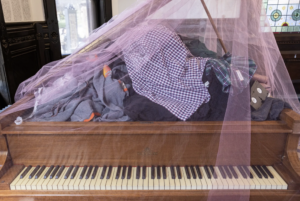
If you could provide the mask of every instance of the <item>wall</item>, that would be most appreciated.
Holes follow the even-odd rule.
[[[137,3],[137,0],[112,0],[112,4],[113,16],[114,16],[119,14],[127,8],[132,6],[136,1]]]
[[[4,14],[5,20],[6,23],[15,22],[21,22],[40,21],[45,21],[44,8],[43,4],[43,0],[1,0],[2,5]]]
[[[208,18],[205,12],[200,13],[199,11],[204,11],[200,0],[186,0],[186,2],[179,0],[173,0],[163,7],[157,12],[153,18],[158,18],[163,17],[164,19],[166,14],[168,19],[190,19],[197,18],[195,19],[204,18]],[[213,18],[219,17],[217,18],[235,18],[239,16],[240,8],[240,0],[215,0],[213,1],[205,0],[208,8]],[[132,6],[135,2],[144,1],[142,0],[112,0],[113,16],[117,15],[123,11],[127,8]],[[230,5],[230,9],[228,9],[228,5]],[[189,13],[185,12],[189,9]],[[222,16],[218,15],[222,12]],[[173,8],[176,12],[172,11]],[[173,14],[167,14],[171,12]]]

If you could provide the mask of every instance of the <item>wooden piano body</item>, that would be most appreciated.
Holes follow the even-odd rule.
[[[42,123],[27,122],[17,126],[4,118],[1,122],[0,149],[0,200],[129,200],[206,200],[209,194],[209,190],[152,190],[110,191],[102,190],[88,191],[84,190],[44,191],[32,191],[10,190],[10,184],[16,177],[24,166],[51,165],[77,165],[81,166],[88,165],[110,165],[114,166],[123,165],[131,166],[172,165],[214,165],[216,161],[219,140],[222,122],[141,122],[95,123],[50,122]],[[274,201],[285,200],[300,200],[300,163],[297,153],[297,149],[300,132],[300,115],[291,110],[284,110],[281,115],[281,121],[252,122],[251,129],[251,165],[263,165],[272,166],[285,181],[288,185],[288,190],[214,190],[214,196],[219,196],[221,201],[227,195],[246,196],[250,195],[250,200],[270,200]],[[243,132],[243,122],[232,122],[232,127],[236,130]],[[225,165],[230,165],[230,158],[225,158],[221,162]]]

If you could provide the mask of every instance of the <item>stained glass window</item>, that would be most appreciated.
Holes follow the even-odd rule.
[[[266,10],[266,13],[271,27],[274,33],[275,32],[300,32],[300,0],[263,0],[263,5]]]

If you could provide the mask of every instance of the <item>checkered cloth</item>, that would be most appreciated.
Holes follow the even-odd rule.
[[[216,76],[223,86],[222,91],[225,93],[229,93],[231,85],[233,88],[232,93],[242,93],[243,89],[247,87],[250,81],[257,69],[255,62],[253,60],[242,57],[237,56],[233,56],[229,53],[226,53],[222,58],[218,59],[212,59],[207,62],[205,72],[207,77],[210,77],[213,69]]]
[[[204,103],[208,102],[211,99],[209,93],[202,81],[202,77],[207,59],[193,56],[185,46],[177,34],[163,26],[159,25],[144,34],[129,46],[123,49],[123,52],[129,75],[132,80],[134,90],[139,94],[146,97],[156,103],[163,106],[180,119],[185,121]]]

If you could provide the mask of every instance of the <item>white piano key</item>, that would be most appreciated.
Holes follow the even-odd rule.
[[[240,172],[237,166],[235,166],[233,167],[238,176],[240,181],[244,184],[243,187],[244,185],[244,189],[250,189],[250,184],[248,180],[249,179],[245,179]]]
[[[288,189],[288,185],[287,184],[282,178],[276,171],[272,166],[267,166],[267,167],[272,174],[273,174],[274,178],[276,178],[277,181],[280,182],[281,185],[278,185],[278,189],[283,189],[287,190]]]
[[[21,182],[22,178],[21,180],[20,177],[24,171],[25,171],[27,167],[24,167],[18,175],[13,181],[10,185],[10,189],[13,190],[17,190],[16,187],[17,183]]]
[[[43,190],[42,187],[43,182],[45,181],[44,176],[47,172],[49,170],[49,166],[48,168],[47,166],[41,174],[39,178],[38,179],[34,179],[36,180],[32,183],[31,188],[33,190]],[[47,186],[46,189],[44,190],[47,190]]]
[[[262,178],[261,180],[263,181],[265,185],[265,189],[272,189],[272,186],[269,180],[267,179],[269,178],[265,178],[261,172]]]
[[[269,169],[271,168],[268,168],[269,170],[273,175],[275,177],[273,179],[276,184],[276,189],[282,189],[283,187],[282,183],[281,182],[275,175],[276,174],[273,174],[273,172]],[[267,167],[272,167],[270,166],[269,166]]]
[[[229,185],[226,179],[223,178],[218,167],[215,166],[214,169],[217,175],[218,179],[222,184],[222,186],[223,188],[221,189],[227,189],[225,190],[229,189]]]
[[[147,166],[146,169],[146,179],[143,179],[143,190],[149,190],[149,172]],[[142,171],[143,173],[143,170]]]
[[[63,184],[65,180],[64,177],[68,169],[68,168],[65,167],[62,173],[58,179],[55,178],[55,180],[52,187],[54,191],[55,190],[63,190]]]
[[[245,172],[247,176],[247,181],[248,181],[250,185],[250,189],[256,189],[257,182],[255,181],[254,177],[252,178],[251,179],[247,172]],[[245,167],[249,170],[247,171],[250,171],[249,168],[250,167],[244,166]]]
[[[204,167],[200,167],[200,170],[204,179],[205,179],[207,186],[207,188],[204,188],[209,190],[212,189],[213,189],[212,183],[211,179],[208,178],[205,172],[205,171]]]
[[[267,181],[268,179],[268,181],[271,185],[271,189],[277,189],[277,185],[274,179],[273,179],[268,175],[263,168],[262,168],[265,173],[265,175],[266,173],[268,177]]]
[[[239,177],[237,178],[235,178],[233,173],[229,167],[230,166],[227,167],[230,172],[231,172],[233,185],[234,185],[234,189],[245,189],[244,184],[240,179]]]
[[[203,173],[200,167],[199,166],[199,170],[202,176],[202,179],[200,179],[196,169],[196,167],[194,167],[195,171],[197,176],[196,177],[197,188],[198,190],[202,189],[204,190],[208,189],[208,186],[205,179],[203,175]]]
[[[84,184],[84,190],[95,190],[95,183],[93,183],[92,188],[94,189],[89,188],[91,187],[92,180],[93,181],[96,179],[92,179],[92,175],[95,168],[96,167],[93,167],[91,173],[90,172],[90,177],[87,179],[86,180]],[[99,175],[97,174],[99,173],[98,171],[96,175]],[[99,169],[97,170],[99,171]],[[100,178],[100,175],[99,176]]]
[[[170,176],[169,167],[166,167],[166,179],[165,179],[162,177],[164,184],[164,189],[166,190],[170,190],[171,188],[170,180]]]
[[[113,180],[114,180],[116,175],[116,171],[117,167],[114,167],[112,168],[111,177],[107,180],[106,181],[105,189],[108,190],[113,190],[112,186],[113,182]]]
[[[158,179],[158,173],[157,168],[159,167],[155,167],[154,171],[155,171],[154,185],[153,183],[154,187],[153,185],[154,190],[161,190],[160,185],[160,181],[158,181],[162,179],[163,178]],[[160,166],[160,175],[162,178],[162,171]]]
[[[124,168],[123,166],[121,177],[122,182],[121,187],[122,190],[127,190],[128,186],[127,188],[128,184],[128,179],[127,178],[128,174],[129,166],[127,166],[125,172],[125,177],[123,180],[122,177],[124,169]]]
[[[224,166],[222,166],[223,171],[226,176],[226,181],[228,184],[228,189],[238,189],[238,188],[238,184],[236,184],[236,181],[235,180],[233,176],[230,178],[229,177],[224,168]],[[235,184],[236,185],[237,185],[237,186],[236,188]]]
[[[72,190],[74,189],[69,189],[69,183],[70,185],[71,181],[75,181],[71,179],[71,176],[73,172],[75,169],[75,167],[73,167],[72,171],[70,173],[68,178],[67,179],[63,178],[64,181],[62,185],[63,190]],[[69,170],[69,167],[66,167],[67,170]],[[62,176],[65,177],[65,175],[68,171]]]
[[[21,184],[18,186],[17,187],[18,190],[26,190],[26,184],[30,181],[32,180],[30,178],[29,180],[29,175],[34,171],[34,167],[32,167],[28,173],[24,178]]]
[[[261,189],[261,182],[260,184],[259,179],[255,173],[254,175],[254,172],[250,166],[247,166],[248,170],[249,170],[253,177],[253,179],[251,179],[255,185],[255,189]]]
[[[181,190],[181,183],[178,177],[177,170],[175,166],[174,165],[175,178],[174,183],[175,181],[175,190]]]
[[[191,167],[194,169],[196,175],[196,179],[192,178],[192,181],[194,181],[196,186],[197,191],[198,190],[205,189],[207,187],[206,182],[204,178],[203,180],[203,177],[202,172],[201,175],[202,175],[202,179],[199,179],[199,176],[195,167],[196,166]],[[205,182],[205,184],[202,184],[202,180]],[[201,169],[200,171],[201,172]],[[193,186],[193,183],[192,184]]]
[[[79,188],[79,190],[85,190],[85,184],[87,181],[87,179],[85,178],[87,174],[89,167],[87,167],[86,172],[84,174],[82,179],[79,178],[80,181],[78,186]],[[80,176],[81,174],[82,172],[80,172]],[[81,170],[83,171],[83,169]]]
[[[152,167],[147,167],[148,176],[149,180],[148,178],[149,182],[149,186],[148,189],[150,190],[154,190],[154,179],[152,179],[151,168]]]
[[[181,171],[182,178],[181,185],[181,190],[191,190],[192,188],[191,182],[190,180],[192,179],[188,179],[186,174],[185,167],[180,167]]]
[[[48,190],[54,190],[58,188],[54,188],[54,183],[58,183],[59,181],[59,179],[57,179],[54,177],[51,179],[50,180],[50,175],[42,184],[42,189],[45,190],[47,189]],[[45,188],[46,185],[46,189]]]
[[[80,175],[83,169],[83,167],[79,167],[79,168],[76,174],[74,179],[71,179],[71,182],[69,184],[69,190],[79,190],[79,185],[81,181],[80,179]],[[74,167],[74,169],[73,172],[75,169]],[[70,176],[71,178],[71,175]]]
[[[128,166],[126,178],[127,182],[127,190],[133,190],[133,179],[135,175],[134,174],[133,167],[131,168],[131,172],[130,171],[129,167]],[[130,177],[130,179],[127,179],[127,176],[131,173],[131,179]]]
[[[123,182],[122,177],[123,167],[121,167],[120,172],[119,178],[117,180],[115,177],[113,182],[112,189],[114,190],[122,190],[122,184]],[[116,181],[115,185],[114,182],[114,181]],[[114,186],[116,188],[114,189],[113,188]],[[116,170],[117,172],[117,167]]]
[[[106,173],[104,179],[100,179],[101,174],[103,169],[103,167],[98,167],[98,168],[95,178],[92,179],[92,176],[94,172],[95,168],[96,167],[94,167],[91,173],[90,178],[91,181],[89,187],[90,190],[105,190],[106,181],[107,181],[106,177],[108,172],[108,168],[107,167]]]
[[[134,190],[138,190],[139,189],[138,186],[139,188],[138,182],[139,184],[139,180],[136,179],[136,175],[137,167],[133,167],[132,170],[132,189]]]
[[[176,179],[172,179],[171,172],[171,168],[170,167],[166,167],[167,171],[167,177],[169,182],[169,186],[168,190],[175,190],[176,189],[175,180]],[[165,187],[166,189],[166,184]]]
[[[211,176],[210,180],[212,185],[212,189],[218,189],[218,182],[217,181],[213,176],[211,172],[209,167],[207,167],[210,174],[210,178]],[[204,172],[206,176],[205,168],[204,171]],[[207,178],[209,179],[208,176]]]
[[[36,178],[35,180],[35,175],[39,172],[37,171],[35,174],[34,176],[33,174],[33,177],[31,179],[30,178],[26,184],[26,190],[33,190],[32,187],[33,182],[37,180]],[[32,167],[34,169],[37,167]]]
[[[219,183],[217,179],[215,179],[211,171],[210,167],[208,167],[208,169],[210,173],[211,177],[212,189],[222,189],[222,185],[220,184]],[[205,169],[204,170],[205,172]]]
[[[240,185],[243,184],[235,178],[232,173],[228,165],[227,168],[231,174],[232,177],[230,181],[228,182],[232,182],[233,186],[233,189],[244,189],[244,187]],[[228,177],[227,173],[224,168],[223,168],[225,172],[225,173]]]
[[[163,175],[162,167],[160,167],[160,172],[161,176],[160,179],[157,179],[158,184],[157,185],[159,186],[159,190],[165,190],[165,182],[163,182],[167,180],[164,180]]]
[[[252,167],[249,167],[250,171],[255,179],[256,179],[259,184],[259,189],[266,189],[266,185],[263,180],[259,178],[255,172]]]

